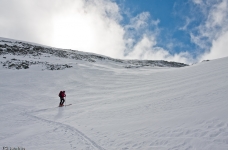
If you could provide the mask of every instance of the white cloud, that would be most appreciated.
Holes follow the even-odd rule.
[[[222,26],[225,22],[223,21],[227,20],[228,14],[227,15],[228,9],[227,11],[228,6],[227,5],[228,1],[227,0],[223,0],[222,2],[214,6],[210,12],[208,17],[208,21],[205,23],[207,23],[206,25],[207,27],[211,27]]]
[[[194,19],[190,19],[188,16],[186,19],[186,21],[185,25],[179,28],[179,30],[187,30],[187,29],[189,25],[193,20]]]
[[[228,42],[227,33],[228,35],[228,0],[218,0],[220,1],[215,0],[213,1],[209,0],[201,1],[193,0],[197,5],[198,3],[200,7],[205,16],[206,20],[196,28],[197,32],[193,32],[189,35],[191,35],[192,42],[196,43],[197,45],[206,50],[206,53],[202,55],[201,61],[203,59],[214,59],[228,56],[227,50],[226,49],[226,45]]]
[[[42,6],[38,9],[35,3],[31,1],[27,0],[28,1],[7,0],[1,0],[0,3],[0,36],[18,39],[32,41],[36,41],[41,43],[48,44],[51,40],[50,34],[48,33],[52,31],[52,24],[50,18],[51,20],[51,12],[44,12]],[[47,32],[42,32],[44,31],[49,31]],[[50,38],[46,38],[44,37],[49,37]]]
[[[178,54],[171,55],[168,51],[160,47],[156,46],[157,43],[156,42],[155,36],[149,36],[144,34],[142,39],[136,44],[131,52],[127,57],[129,59],[144,59],[161,60],[165,60],[172,61],[183,62],[188,63],[193,62],[192,56],[188,53],[187,52],[183,52]]]
[[[114,3],[106,1],[101,1],[95,0],[97,1],[90,1],[84,4],[77,9],[73,9],[76,7],[72,4],[67,7],[71,12],[63,12],[54,19],[54,29],[53,44],[57,47],[76,49],[83,51],[92,52],[114,57],[117,58],[121,58],[123,55],[123,51],[125,47],[125,44],[123,39],[124,31],[122,27],[119,23],[121,17],[119,14],[118,6]]]
[[[227,48],[228,40],[228,32],[226,32],[217,39],[212,42],[212,46],[209,53],[204,54],[202,58],[202,60],[210,59],[214,59],[228,56],[228,46]]]
[[[148,12],[143,12],[132,18],[130,18],[130,23],[127,25],[123,25],[119,22],[123,19],[120,8],[114,1],[108,0],[70,0],[66,1],[62,0],[19,0],[0,0],[0,36],[10,38],[34,42],[46,45],[63,48],[68,48],[83,51],[92,52],[109,56],[116,58],[147,59],[161,59],[188,63],[193,60],[188,59],[189,54],[185,53],[175,54],[171,54],[166,50],[158,46],[156,40],[159,33],[159,20],[153,20]],[[153,27],[153,31],[149,30],[149,27]]]
[[[193,2],[197,4],[201,4],[202,2],[202,0],[193,0]]]
[[[131,19],[130,24],[130,25],[125,26],[128,28],[132,28],[136,30],[143,29],[147,27],[148,27],[148,22],[150,15],[148,12],[142,12],[142,13]]]

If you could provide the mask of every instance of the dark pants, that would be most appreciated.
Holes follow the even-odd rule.
[[[60,104],[58,105],[63,105],[65,101],[64,97],[60,97]]]

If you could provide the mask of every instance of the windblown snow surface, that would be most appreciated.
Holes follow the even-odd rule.
[[[40,57],[39,60],[44,60],[53,63],[63,63],[71,64],[72,68],[68,68],[64,70],[55,70],[53,71],[42,69],[43,65],[36,65],[32,66],[28,69],[5,69],[1,64],[0,68],[0,146],[13,147],[23,147],[27,150],[69,150],[73,149],[80,150],[164,150],[228,150],[228,58],[224,58],[200,63],[195,65],[179,68],[163,68],[159,67],[127,68],[105,61],[91,63],[87,61],[53,57]],[[65,90],[67,95],[66,100],[66,104],[73,104],[70,106],[58,108],[59,100],[58,94],[60,90]],[[14,56],[10,54],[0,58],[1,62],[14,58],[18,59],[31,60],[37,59],[26,56]]]

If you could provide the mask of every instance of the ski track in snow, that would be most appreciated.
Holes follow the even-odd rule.
[[[67,138],[68,139],[73,139],[69,141],[69,143],[72,149],[77,149],[77,143],[78,145],[79,141],[85,144],[83,145],[86,145],[86,149],[91,150],[96,150],[96,149],[100,150],[104,150],[104,148],[103,148],[97,144],[92,140],[80,131],[72,126],[61,123],[48,120],[32,115],[31,115],[32,113],[42,111],[47,110],[49,109],[40,109],[42,110],[38,110],[27,113],[23,113],[22,115],[30,117],[45,123],[50,124],[53,126],[55,126],[60,128],[62,128],[57,130],[61,130]],[[74,142],[77,141],[77,142],[75,145]]]

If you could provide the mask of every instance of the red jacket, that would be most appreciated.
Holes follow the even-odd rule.
[[[60,91],[59,96],[60,97],[62,98],[67,96],[66,95],[64,92]]]

